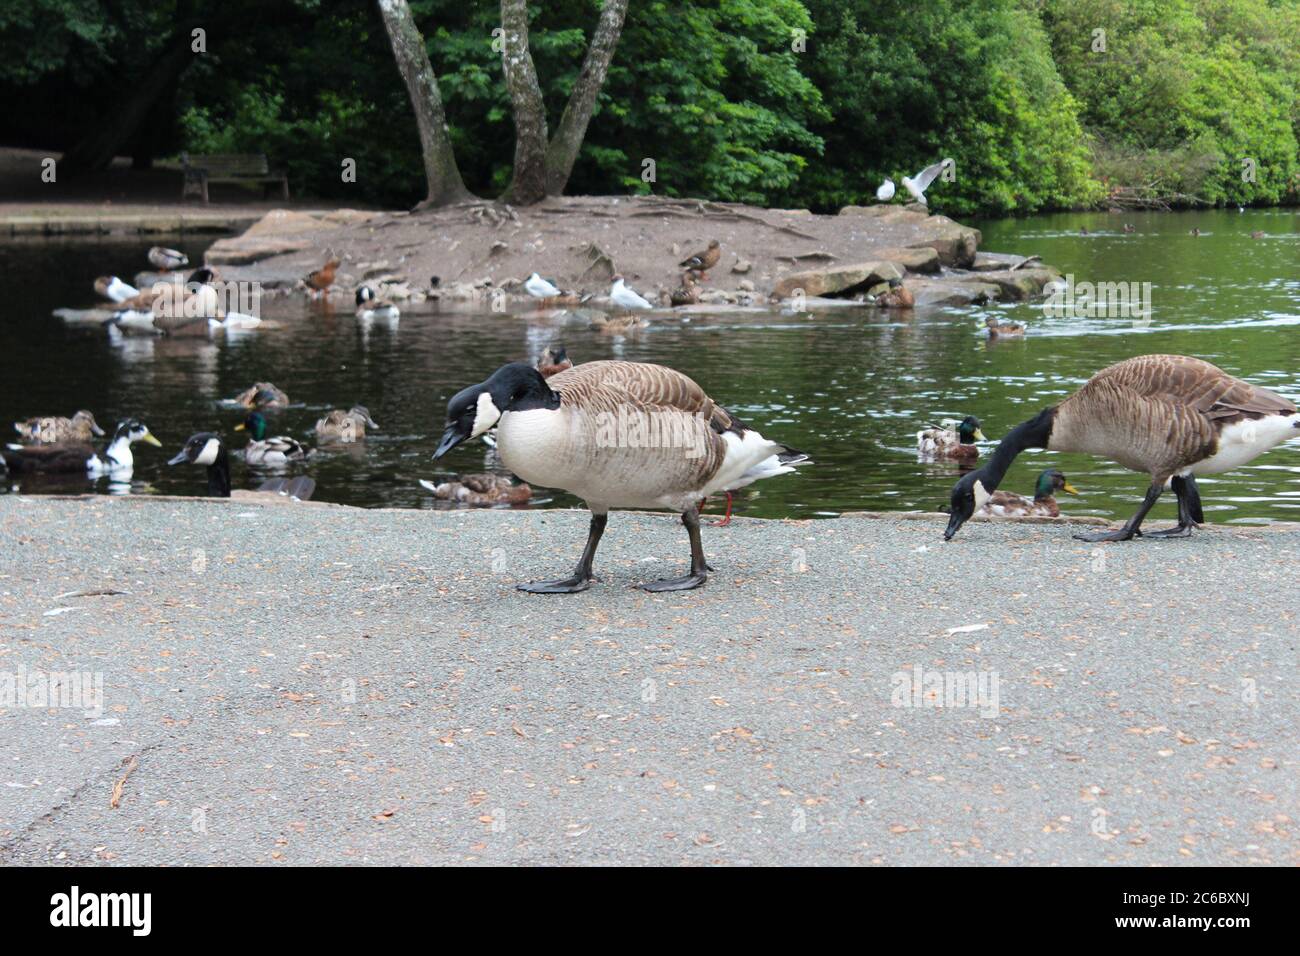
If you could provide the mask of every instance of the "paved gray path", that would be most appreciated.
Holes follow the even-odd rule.
[[[685,566],[686,537],[672,515],[615,514],[597,565],[604,579],[582,596],[537,597],[514,592],[515,582],[568,570],[586,532],[582,512],[390,512],[234,502],[0,498],[0,675],[80,670],[103,674],[104,713],[0,702],[0,864],[623,863],[1297,864],[1299,530],[1209,529],[1188,540],[1095,547],[1070,540],[1067,525],[971,525],[945,546],[939,521],[850,517],[807,524],[742,520],[704,534],[715,576],[698,592],[653,597],[630,586]],[[916,707],[948,674],[985,681],[972,706]],[[68,592],[106,589],[130,593],[59,597]],[[902,677],[922,672],[917,698]],[[109,802],[134,757],[115,810]]]

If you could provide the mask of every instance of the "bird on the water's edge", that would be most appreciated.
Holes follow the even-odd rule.
[[[1195,476],[1225,472],[1244,465],[1280,443],[1300,437],[1300,416],[1294,403],[1269,390],[1245,382],[1200,359],[1177,355],[1146,355],[1125,360],[1100,371],[1072,395],[1009,431],[984,466],[963,476],[952,489],[945,540],[950,540],[967,520],[992,496],[1018,453],[1028,448],[1084,453],[1110,459],[1132,470],[1149,474],[1152,479],[1142,505],[1120,530],[1074,536],[1084,541],[1122,541],[1144,536],[1140,525],[1168,485],[1178,498],[1178,524],[1173,528],[1144,534],[1150,538],[1186,537],[1204,518]]]
[[[691,565],[689,574],[642,585],[648,591],[686,590],[705,584],[708,569],[700,535],[699,505],[708,495],[740,488],[760,479],[787,473],[809,460],[806,456],[759,434],[711,399],[695,381],[665,366],[617,361],[583,363],[546,379],[534,368],[518,362],[501,367],[483,383],[461,390],[448,403],[446,428],[434,457],[439,458],[458,445],[497,426],[497,450],[505,467],[529,484],[562,489],[586,501],[591,513],[588,541],[574,572],[567,578],[518,586],[532,593],[570,593],[587,589],[593,579],[592,563],[611,508],[666,509],[681,513],[691,544]]]

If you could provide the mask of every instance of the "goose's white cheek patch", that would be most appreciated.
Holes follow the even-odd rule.
[[[501,413],[492,400],[490,393],[484,392],[479,395],[477,403],[475,418],[471,437],[477,437],[495,426],[500,418]]]
[[[989,501],[992,496],[981,482],[977,480],[974,484],[973,488],[976,510],[980,510]]]
[[[218,442],[214,439],[209,439],[205,445],[202,451],[195,460],[195,464],[208,466],[213,464],[217,458],[218,446]]]

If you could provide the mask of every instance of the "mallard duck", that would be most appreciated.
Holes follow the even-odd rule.
[[[917,433],[918,453],[922,458],[936,460],[970,461],[979,457],[979,449],[973,442],[985,440],[980,420],[973,416],[967,416],[959,422],[947,421],[938,426],[932,426]]]
[[[86,410],[79,410],[71,418],[55,417],[38,417],[19,422],[14,422],[14,427],[24,443],[41,444],[57,444],[67,442],[90,442],[94,436],[102,436],[106,433],[97,423],[92,413]]]
[[[230,401],[235,404],[254,409],[265,409],[282,408],[291,404],[288,395],[270,382],[257,382]]]
[[[898,277],[889,280],[889,289],[876,298],[874,304],[881,308],[912,308],[915,304],[915,299],[913,294]]]
[[[700,301],[700,292],[696,286],[692,271],[684,272],[679,287],[670,294],[670,304],[677,307],[696,304]]]
[[[128,419],[118,424],[113,437],[103,455],[98,455],[90,443],[76,442],[49,445],[7,446],[1,453],[10,472],[69,473],[84,472],[93,477],[107,475],[120,479],[129,478],[134,462],[131,446],[138,440],[160,448],[160,443],[143,423],[136,419]]]
[[[357,289],[355,298],[356,304],[356,314],[359,319],[366,320],[394,321],[400,318],[400,310],[396,305],[386,299],[378,298],[373,290],[367,285],[363,285]]]
[[[1251,231],[1250,237],[1253,239],[1260,239],[1265,237],[1265,232],[1261,230]]]
[[[626,285],[623,275],[614,275],[613,280],[610,296],[615,305],[628,310],[648,310],[653,307],[647,300]]]
[[[591,319],[590,328],[606,334],[619,335],[648,327],[650,323],[643,317],[632,315],[610,317],[603,314],[597,313]]]
[[[1039,475],[1036,485],[1034,499],[1030,499],[1012,492],[997,490],[982,505],[979,513],[996,516],[1028,516],[1059,517],[1060,511],[1055,495],[1058,490],[1075,496],[1078,492],[1058,469],[1046,469]]]
[[[795,470],[808,457],[762,436],[717,404],[689,377],[661,365],[599,360],[578,365],[547,380],[535,369],[519,362],[501,367],[483,383],[460,390],[448,403],[447,425],[434,457],[439,458],[463,442],[498,427],[498,451],[506,468],[529,484],[562,489],[586,501],[592,515],[586,547],[571,577],[519,586],[536,594],[584,591],[592,581],[592,563],[611,508],[659,508],[680,512],[691,543],[691,566],[688,575],[643,585],[649,591],[674,591],[698,587],[708,579],[697,507],[707,496]],[[619,440],[621,427],[637,432]]]
[[[915,201],[923,205],[929,205],[924,193],[934,181],[945,169],[955,165],[953,159],[947,158],[940,162],[927,167],[911,178],[904,176],[901,181],[904,187]]]
[[[1145,537],[1187,537],[1204,518],[1195,476],[1225,472],[1244,465],[1280,443],[1300,437],[1300,417],[1295,404],[1273,392],[1245,382],[1200,359],[1178,355],[1148,355],[1125,360],[1100,371],[1072,395],[1010,431],[983,467],[966,475],[953,487],[946,539],[951,539],[958,529],[997,488],[1017,455],[1026,448],[1085,453],[1111,459],[1127,468],[1149,474],[1152,479],[1139,511],[1118,531],[1074,536],[1084,541],[1123,541],[1144,535],[1139,526],[1166,488],[1171,485],[1179,504],[1178,525]]]
[[[366,427],[378,429],[379,427],[365,407],[360,405],[356,405],[347,411],[338,409],[332,410],[316,422],[315,429],[318,440],[324,443],[351,443],[365,440]]]
[[[1027,328],[1022,324],[1011,322],[1005,323],[999,322],[997,318],[990,316],[984,321],[990,338],[1017,338],[1024,337]]]
[[[719,241],[715,239],[710,241],[706,249],[691,255],[681,261],[679,265],[691,272],[699,273],[702,280],[707,280],[707,271],[717,264],[721,255],[721,249]]]
[[[341,263],[341,259],[330,257],[320,269],[314,270],[306,275],[303,280],[308,287],[310,293],[313,298],[321,294],[326,293],[335,281],[336,272]]]
[[[149,263],[162,272],[176,271],[190,264],[187,256],[177,250],[156,246],[149,249],[147,256]]]
[[[502,504],[517,505],[529,502],[532,494],[530,486],[526,483],[515,484],[509,477],[489,473],[460,475],[453,481],[437,483],[422,480],[420,484],[440,499],[460,502],[473,507],[489,507]]]
[[[1190,236],[1191,235],[1195,237],[1198,237],[1202,235],[1202,231],[1198,227],[1194,227],[1190,232]]]
[[[94,289],[100,296],[113,302],[118,303],[140,296],[140,290],[115,276],[101,276],[94,281]]]
[[[542,374],[543,378],[547,378],[573,367],[573,362],[568,358],[566,348],[560,344],[545,348],[536,363],[537,370]]]
[[[267,437],[267,421],[261,413],[255,411],[248,414],[243,422],[235,426],[236,431],[248,430],[250,439],[243,452],[244,461],[251,465],[279,465],[306,458],[309,453],[300,442],[290,436],[279,436]]]
[[[207,477],[207,494],[212,497],[231,498],[231,481],[229,467],[229,457],[223,441],[219,435],[213,432],[200,432],[191,436],[178,454],[168,461],[169,467],[184,463],[206,467]],[[259,485],[256,492],[275,493],[298,500],[308,500],[314,492],[316,483],[312,478],[305,476],[296,476],[292,478],[272,478]]]
[[[1123,226],[1123,232],[1126,234],[1131,234],[1135,232],[1135,225],[1126,222]]]

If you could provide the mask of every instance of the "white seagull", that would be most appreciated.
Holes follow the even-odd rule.
[[[649,302],[632,289],[626,286],[622,275],[615,275],[610,297],[615,304],[629,310],[648,310],[654,308]]]
[[[524,284],[526,291],[535,298],[543,299],[561,296],[563,292],[549,281],[540,277],[535,271]]]
[[[119,303],[140,295],[140,290],[126,283],[115,276],[105,276],[96,279],[94,286],[97,293],[111,301]]]
[[[926,204],[925,191],[938,176],[947,168],[955,165],[953,159],[945,159],[940,162],[927,167],[917,174],[914,178],[903,177],[902,184],[915,201]]]
[[[890,178],[886,178],[880,187],[876,190],[876,197],[879,202],[888,202],[894,197],[896,189],[895,184]]]

